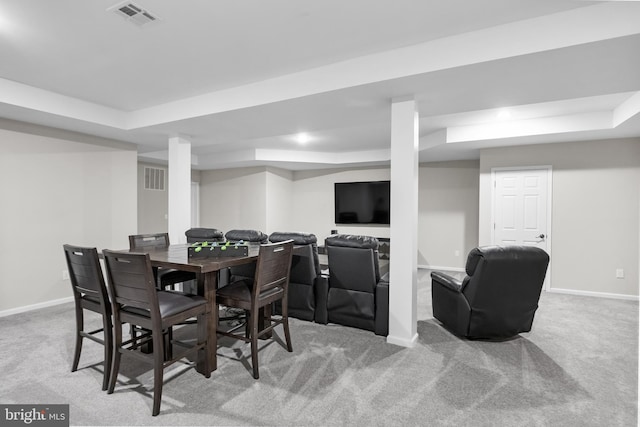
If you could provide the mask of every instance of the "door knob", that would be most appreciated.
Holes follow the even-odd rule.
[[[545,238],[545,234],[541,234],[537,236],[535,237],[537,238],[543,239]]]

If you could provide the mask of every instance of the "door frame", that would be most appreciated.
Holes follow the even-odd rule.
[[[543,287],[544,291],[549,291],[551,287],[552,248],[552,198],[552,187],[553,169],[551,165],[541,165],[537,166],[524,166],[502,167],[491,167],[491,244],[495,244],[496,196],[496,176],[497,172],[512,171],[543,170],[547,170],[547,201],[546,210],[547,230],[546,234],[547,250],[550,259]]]

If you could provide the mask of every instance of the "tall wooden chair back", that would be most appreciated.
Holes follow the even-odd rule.
[[[287,293],[289,282],[293,245],[293,241],[286,241],[281,244],[277,243],[268,244],[260,246],[259,256],[256,265],[256,270],[253,287],[252,298],[252,305],[254,309],[259,308],[264,300],[271,299],[280,294],[283,303],[287,303]]]
[[[150,311],[151,319],[159,318],[159,310],[156,304],[152,303],[157,300],[157,292],[153,275],[152,268],[148,254],[114,252],[105,250],[104,254],[108,277],[110,285],[109,289],[111,298],[114,304],[114,308],[124,305]]]
[[[129,240],[130,250],[135,251],[143,252],[160,248],[165,248],[169,246],[170,242],[168,233],[156,233],[153,234],[130,235]],[[159,269],[154,267],[153,270],[155,280],[159,289],[163,289],[170,288],[175,290],[177,284],[192,281],[196,279],[195,273],[187,272],[171,269]]]
[[[150,250],[156,248],[164,248],[170,245],[169,237],[168,233],[157,233],[155,234],[150,234],[130,235],[129,240],[130,250]]]
[[[113,349],[112,326],[112,314],[108,294],[98,256],[96,248],[83,247],[66,244],[63,247],[75,304],[76,332],[75,350],[72,365],[72,372],[76,371],[78,366],[82,347],[83,338],[87,338],[104,345],[104,368],[102,389],[107,390]],[[103,327],[92,331],[84,331],[84,310],[92,311],[101,315]],[[95,335],[103,332],[103,339]]]

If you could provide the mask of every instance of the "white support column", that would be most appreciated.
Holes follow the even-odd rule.
[[[169,138],[168,162],[169,166],[168,175],[168,230],[171,244],[186,243],[185,231],[191,227],[191,144],[189,140],[180,136]]]
[[[391,216],[390,239],[389,332],[386,342],[407,347],[413,347],[417,340],[417,239],[418,217],[418,157],[419,145],[418,118],[415,99],[393,100],[391,108]]]

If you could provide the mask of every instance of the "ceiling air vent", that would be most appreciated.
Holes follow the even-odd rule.
[[[138,26],[141,27],[158,21],[158,17],[139,5],[131,2],[127,2],[119,3],[111,7],[107,10],[112,12],[126,20],[133,23]]]

